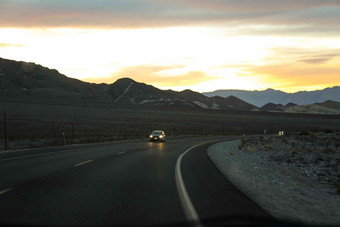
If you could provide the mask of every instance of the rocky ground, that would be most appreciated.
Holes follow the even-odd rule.
[[[261,206],[275,217],[281,220],[286,220],[305,224],[324,225],[340,225],[340,132],[324,131],[322,132],[304,132],[288,135],[281,136],[271,135],[245,138],[240,141],[226,142],[215,144],[208,149],[208,153],[210,157],[220,170],[238,187]]]

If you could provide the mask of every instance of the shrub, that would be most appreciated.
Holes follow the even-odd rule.
[[[316,152],[316,149],[312,147],[308,147],[307,146],[306,151],[313,153],[311,152]]]
[[[264,148],[267,150],[271,150],[272,148],[272,146],[270,145],[266,145],[268,144],[264,145]]]
[[[252,147],[248,146],[247,149],[248,151],[255,152],[257,151],[255,147]]]
[[[335,151],[331,148],[328,147],[324,148],[322,151],[321,149],[321,153],[328,154],[335,153]]]
[[[289,151],[291,155],[294,155],[298,153],[299,152],[295,149],[290,149],[290,151]]]
[[[324,132],[328,134],[330,133],[334,133],[334,130],[330,129],[325,129]]]

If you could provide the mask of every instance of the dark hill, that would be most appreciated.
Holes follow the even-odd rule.
[[[293,103],[289,103],[285,105],[280,104],[268,103],[260,108],[265,111],[276,111],[283,112],[288,109],[288,108],[297,106],[297,104]]]
[[[257,108],[235,97],[229,97],[225,98],[219,97],[206,97],[200,93],[189,90],[178,92],[170,90],[161,90],[150,85],[140,83],[128,78],[123,78],[118,80],[112,84],[93,84],[70,78],[61,74],[56,69],[50,69],[34,63],[20,62],[0,58],[0,93],[2,101],[14,101],[27,103],[32,102],[36,102],[50,104],[77,105],[92,105],[96,104],[122,107],[137,106],[172,106],[177,108],[185,107],[211,109],[246,110],[252,110]]]
[[[314,104],[317,105],[332,109],[340,110],[340,102],[332,101],[333,100],[328,100],[322,103],[318,103]]]

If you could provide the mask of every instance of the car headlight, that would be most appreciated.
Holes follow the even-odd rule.
[[[163,135],[158,136],[161,138],[163,138]]]
[[[148,137],[153,138],[153,136],[151,135]]]

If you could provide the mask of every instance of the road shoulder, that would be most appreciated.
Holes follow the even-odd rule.
[[[208,155],[217,167],[230,181],[250,198],[262,207],[266,211],[279,220],[284,221],[295,222],[307,224],[322,225],[332,225],[339,224],[339,217],[335,208],[339,208],[337,202],[332,201],[325,197],[319,198],[315,198],[316,195],[310,192],[311,185],[305,185],[301,180],[302,175],[264,160],[255,154],[239,151],[238,145],[240,144],[240,140],[217,143],[209,147],[207,150]]]

